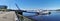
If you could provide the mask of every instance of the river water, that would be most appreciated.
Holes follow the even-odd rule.
[[[60,21],[60,11],[51,11],[51,14],[49,15],[41,15],[35,16],[35,13],[28,13],[24,12],[23,15],[24,16],[26,16],[33,19],[37,21]]]

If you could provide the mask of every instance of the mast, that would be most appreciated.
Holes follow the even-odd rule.
[[[16,3],[15,4],[18,9],[19,11],[20,9]]]

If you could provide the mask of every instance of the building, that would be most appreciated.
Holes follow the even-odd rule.
[[[0,5],[0,11],[3,10],[7,10],[7,6],[5,5]]]

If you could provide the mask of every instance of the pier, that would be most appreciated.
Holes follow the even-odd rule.
[[[34,21],[31,19],[29,19],[19,14],[18,13],[19,19],[15,17],[17,17],[17,16],[15,12],[16,11],[4,11],[6,12],[0,11],[0,21],[20,21],[18,20],[23,21]]]
[[[18,10],[11,10],[11,9],[7,9],[7,6],[4,5],[0,6],[0,21],[34,21],[33,20],[23,16],[23,13],[21,12],[21,10],[18,11]],[[16,11],[17,11],[17,12]],[[19,12],[20,11],[20,12]]]

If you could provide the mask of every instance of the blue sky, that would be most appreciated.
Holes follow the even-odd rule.
[[[56,9],[60,9],[60,0],[0,0],[0,5],[7,5],[8,7],[8,9],[17,9],[15,5],[15,3],[17,3],[19,7],[19,8],[24,9],[28,9],[26,10],[31,9],[51,9],[49,10],[53,9],[51,10]]]

